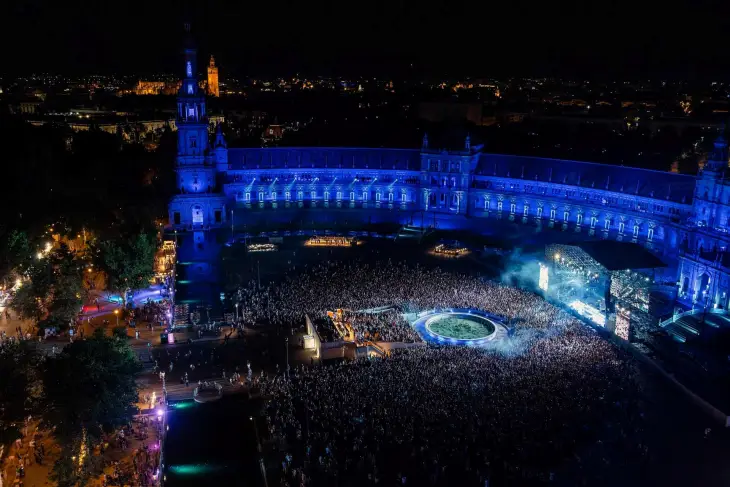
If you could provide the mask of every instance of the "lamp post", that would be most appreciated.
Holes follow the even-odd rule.
[[[114,310],[114,314],[116,318],[116,326],[119,326],[119,311],[120,310],[116,309]]]
[[[236,303],[235,306],[235,314],[236,322],[238,322],[238,313],[239,303]]]

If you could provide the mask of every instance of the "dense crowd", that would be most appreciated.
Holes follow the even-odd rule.
[[[505,317],[515,331],[504,346],[489,350],[455,347],[425,347],[394,351],[387,358],[294,369],[289,375],[279,374],[261,380],[261,391],[266,400],[267,431],[278,449],[282,485],[505,485],[530,485],[552,482],[566,460],[577,458],[582,467],[583,482],[609,465],[616,455],[634,459],[622,469],[640,464],[647,451],[641,440],[641,418],[634,364],[628,357],[563,312],[530,293],[473,277],[388,262],[375,265],[352,262],[317,266],[266,290],[241,290],[246,297],[248,318],[299,324],[305,312],[320,318],[326,309],[362,310],[390,306],[409,311],[439,307],[474,307]],[[390,329],[408,327],[389,312],[378,319],[361,321],[357,333],[382,333],[384,338]],[[403,340],[399,334],[388,338]]]
[[[442,307],[477,308],[504,317],[511,327],[537,329],[566,325],[574,319],[533,294],[512,287],[466,275],[402,263],[384,262],[369,264],[358,261],[343,262],[330,262],[314,266],[280,283],[261,289],[252,284],[239,290],[242,320],[251,323],[265,321],[284,326],[303,322],[305,313],[317,323],[325,321],[327,311],[342,309],[355,318],[352,323],[356,333],[381,336],[384,341],[415,341],[419,339],[400,312],[419,311]],[[374,313],[370,311],[393,306],[398,312]]]
[[[346,323],[350,325],[355,333],[355,337],[358,342],[365,340],[393,342],[417,342],[421,340],[418,334],[409,324],[398,310],[388,310],[377,313],[347,313],[344,318]]]

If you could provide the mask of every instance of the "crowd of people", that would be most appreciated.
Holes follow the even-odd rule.
[[[259,289],[253,282],[249,286],[239,289],[240,315],[244,322],[251,323],[266,321],[282,326],[303,323],[305,313],[317,324],[327,321],[327,311],[342,309],[355,318],[352,323],[357,333],[381,336],[383,341],[415,341],[420,340],[406,320],[399,316],[404,312],[418,312],[429,309],[451,307],[480,309],[502,317],[515,329],[524,327],[541,330],[574,322],[573,318],[532,293],[469,275],[447,272],[440,269],[383,261],[373,264],[360,261],[329,262],[306,268],[304,272],[291,276],[281,283]],[[368,311],[393,306],[394,312],[372,313]]]
[[[364,359],[333,365],[294,368],[290,373],[264,377],[259,384],[266,403],[268,434],[276,446],[282,485],[504,485],[530,485],[553,481],[565,460],[577,458],[583,469],[583,481],[606,466],[619,451],[622,458],[633,458],[634,465],[622,464],[622,469],[640,465],[647,449],[641,438],[641,416],[635,365],[630,358],[564,312],[531,293],[466,275],[390,262],[371,264],[354,261],[318,265],[267,289],[242,289],[248,319],[293,324],[302,323],[304,312],[321,320],[326,310],[343,308],[356,311],[357,333],[370,334],[397,341],[408,341],[407,322],[396,318],[396,311],[363,316],[362,310],[391,306],[402,312],[444,307],[473,307],[504,317],[514,332],[500,348],[432,347],[394,350],[385,359]]]
[[[357,343],[366,340],[392,342],[405,342],[409,343],[422,341],[417,332],[413,329],[398,310],[388,310],[383,312],[373,313],[347,313],[345,316],[345,322],[352,327]]]

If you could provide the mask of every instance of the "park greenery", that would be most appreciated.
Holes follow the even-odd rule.
[[[44,252],[39,252],[35,260],[20,271],[23,277],[20,286],[15,292],[10,306],[23,318],[34,320],[40,328],[52,327],[64,330],[73,324],[81,309],[85,292],[83,285],[83,262],[65,244],[61,244]]]
[[[156,240],[154,236],[146,233],[140,233],[123,238],[109,239],[100,241],[93,246],[94,262],[98,269],[104,271],[107,277],[107,286],[110,291],[121,292],[129,288],[134,289],[146,286],[154,274],[154,257],[156,250]]]
[[[138,393],[135,377],[141,366],[127,340],[107,335],[101,330],[92,337],[69,344],[56,354],[46,357],[33,347],[33,342],[7,342],[0,346],[0,437],[4,444],[19,436],[24,420],[29,416],[40,418],[42,426],[50,429],[63,454],[53,467],[53,479],[61,486],[83,485],[98,468],[95,457],[89,454],[103,441],[103,435],[128,422],[136,411]]]

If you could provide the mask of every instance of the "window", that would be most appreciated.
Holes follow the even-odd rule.
[[[625,225],[625,223],[624,222],[620,222],[619,225],[619,233],[622,234],[624,233]]]
[[[511,203],[510,206],[510,213],[513,214],[516,212],[516,205],[515,203]]]
[[[608,231],[609,230],[611,225],[611,221],[610,219],[606,219],[605,222],[604,229]]]
[[[362,195],[362,199],[363,201],[367,201],[368,197],[368,193],[367,191],[363,191]]]
[[[245,200],[246,202],[250,202],[251,198],[251,194],[250,192],[246,192],[245,195]]]
[[[258,200],[260,201],[264,201],[264,192],[259,192],[258,195]]]
[[[194,85],[191,83],[190,82],[187,86],[187,93],[192,95],[193,93],[194,95]],[[194,112],[193,113],[194,115]]]
[[[401,192],[401,202],[406,203],[407,201],[407,193],[403,192],[402,194]]]
[[[343,200],[342,199],[342,192],[340,191],[339,190],[336,194],[336,199],[339,201]]]
[[[277,199],[277,191],[273,191],[272,193],[271,191],[271,199],[272,201],[276,201]]]
[[[654,229],[649,227],[647,235],[647,239],[650,243],[653,239]]]
[[[355,199],[355,194],[354,192],[350,192],[349,197],[350,201],[354,201]]]
[[[192,68],[191,61],[187,61],[186,64],[186,76],[188,77],[192,77]]]
[[[181,222],[181,217],[180,212],[177,212],[177,211],[173,213],[173,220],[175,225],[179,225]]]
[[[592,218],[591,216],[590,228],[593,229],[595,228],[597,221],[597,219],[594,215]]]
[[[577,216],[576,223],[579,227],[582,224],[583,216],[582,214],[578,214]]]
[[[204,220],[204,216],[202,207],[199,205],[195,205],[192,209],[192,220],[193,224],[202,224]]]
[[[523,210],[523,216],[527,217],[529,212],[529,205],[524,205]]]
[[[501,212],[503,207],[503,203],[502,201],[498,201],[497,206],[498,211]]]
[[[556,209],[552,208],[550,212],[550,220],[555,220],[556,216]]]
[[[490,200],[485,198],[484,203],[484,210],[489,210],[489,204]]]
[[[568,222],[569,217],[569,213],[570,212],[566,211],[564,213],[564,222]]]
[[[286,201],[290,201],[291,199],[291,192],[287,191],[286,193],[285,191],[285,199]]]
[[[394,200],[394,195],[391,191],[388,195],[388,201],[391,202]]]
[[[195,108],[193,107],[188,107],[188,118],[191,119],[191,118],[194,119],[195,117]]]
[[[543,214],[543,207],[538,207],[537,210],[537,216],[538,218],[542,218]]]
[[[381,194],[380,192],[376,192],[376,201],[381,201]]]
[[[303,199],[303,191],[298,191],[297,193],[297,197],[298,201],[304,200]]]
[[[316,191],[311,191],[310,194],[310,198],[311,200],[315,200],[316,198]]]
[[[330,197],[330,193],[326,191],[325,193],[324,191],[324,199],[325,201],[329,201]]]
[[[636,238],[638,237],[639,233],[639,225],[634,225],[633,232],[633,237]]]
[[[217,223],[221,223],[222,219],[222,214],[221,210],[215,210],[214,215],[216,224]]]

